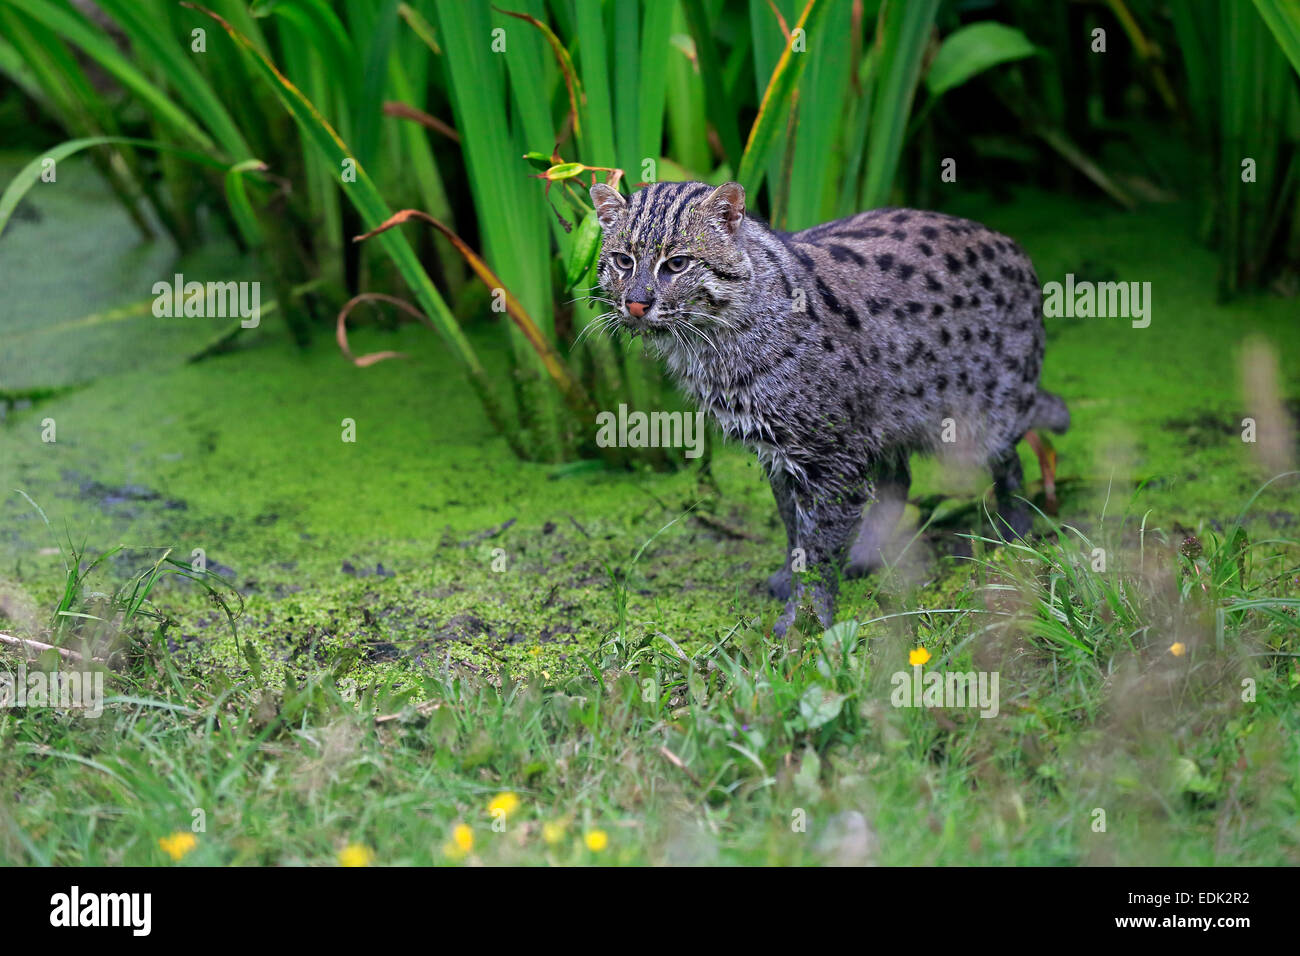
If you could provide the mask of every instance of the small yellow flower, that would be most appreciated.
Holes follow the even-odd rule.
[[[158,840],[159,847],[175,861],[179,861],[197,846],[197,837],[191,832],[178,831]]]
[[[494,797],[488,806],[489,815],[495,818],[500,814],[508,816],[518,808],[520,800],[513,792],[503,792]]]
[[[361,844],[352,843],[345,847],[338,855],[339,865],[345,867],[365,867],[370,866],[374,858],[374,854],[371,849]]]
[[[914,667],[921,666],[928,662],[931,658],[931,655],[925,647],[919,647],[909,651],[909,664]]]
[[[554,845],[560,842],[564,837],[566,830],[565,823],[558,821],[554,822],[547,822],[543,824],[542,829],[543,840],[549,845]]]
[[[471,827],[463,823],[457,825],[453,828],[451,840],[444,844],[443,851],[446,856],[453,859],[462,859],[472,850],[474,843],[474,836]]]
[[[599,829],[595,829],[587,832],[584,837],[585,844],[590,851],[599,853],[605,849],[608,845],[608,837],[605,831]]]
[[[1176,657],[1180,657],[1184,655],[1186,651],[1185,645],[1181,642],[1176,642],[1170,646],[1169,651]]]

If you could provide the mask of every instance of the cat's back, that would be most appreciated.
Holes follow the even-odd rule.
[[[920,430],[938,414],[971,408],[988,417],[1015,417],[1015,428],[1034,403],[1044,344],[1041,288],[1027,255],[1016,242],[976,222],[936,212],[892,208],[874,210],[780,237],[815,278],[815,290],[807,294],[828,333],[828,347],[818,361],[843,364],[842,384],[870,378],[872,394],[887,396],[892,403],[890,420],[899,434]]]
[[[857,266],[893,279],[906,281],[919,275],[930,292],[938,291],[924,273],[930,272],[940,283],[942,275],[989,288],[998,280],[1038,285],[1027,254],[1014,240],[978,222],[938,212],[903,208],[883,208],[868,211],[781,236],[788,245],[834,264]]]
[[[885,207],[780,236],[791,253],[827,282],[833,292],[865,309],[869,317],[910,323],[920,319],[947,321],[980,313],[994,323],[1029,332],[1028,325],[1040,322],[1041,291],[1033,266],[1024,250],[1013,240],[977,222],[934,211]]]

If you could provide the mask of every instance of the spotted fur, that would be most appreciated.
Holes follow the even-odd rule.
[[[1044,353],[1040,287],[1030,260],[1015,242],[976,223],[935,212],[881,208],[791,234],[776,232],[746,213],[742,187],[688,182],[649,185],[627,199],[604,184],[590,190],[604,234],[597,278],[624,328],[647,337],[676,380],[728,434],[755,450],[770,480],[788,535],[789,554],[801,548],[812,571],[815,611],[829,625],[839,573],[861,574],[876,566],[906,501],[911,453],[961,450],[993,471],[1003,531],[1023,536],[1030,526],[1028,511],[1014,497],[1024,483],[1015,445],[1031,426],[1064,431],[1070,419],[1062,399],[1037,387]],[[789,557],[769,582],[774,594],[789,598],[776,632],[791,624],[807,585],[792,589]]]

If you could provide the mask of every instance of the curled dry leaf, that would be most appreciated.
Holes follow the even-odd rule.
[[[364,302],[373,301],[383,301],[395,306],[432,328],[432,323],[416,307],[401,299],[382,293],[363,293],[354,297],[344,304],[337,317],[336,338],[342,353],[350,362],[359,367],[366,367],[391,358],[406,358],[405,354],[394,351],[385,351],[370,353],[357,357],[351,351],[348,344],[346,329],[346,320],[354,307]]]

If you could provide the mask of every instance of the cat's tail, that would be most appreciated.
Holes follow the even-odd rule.
[[[1063,433],[1068,429],[1070,422],[1070,414],[1067,406],[1060,396],[1039,388],[1037,394],[1035,404],[1030,417],[1030,426],[1037,428],[1044,428],[1057,433]]]

